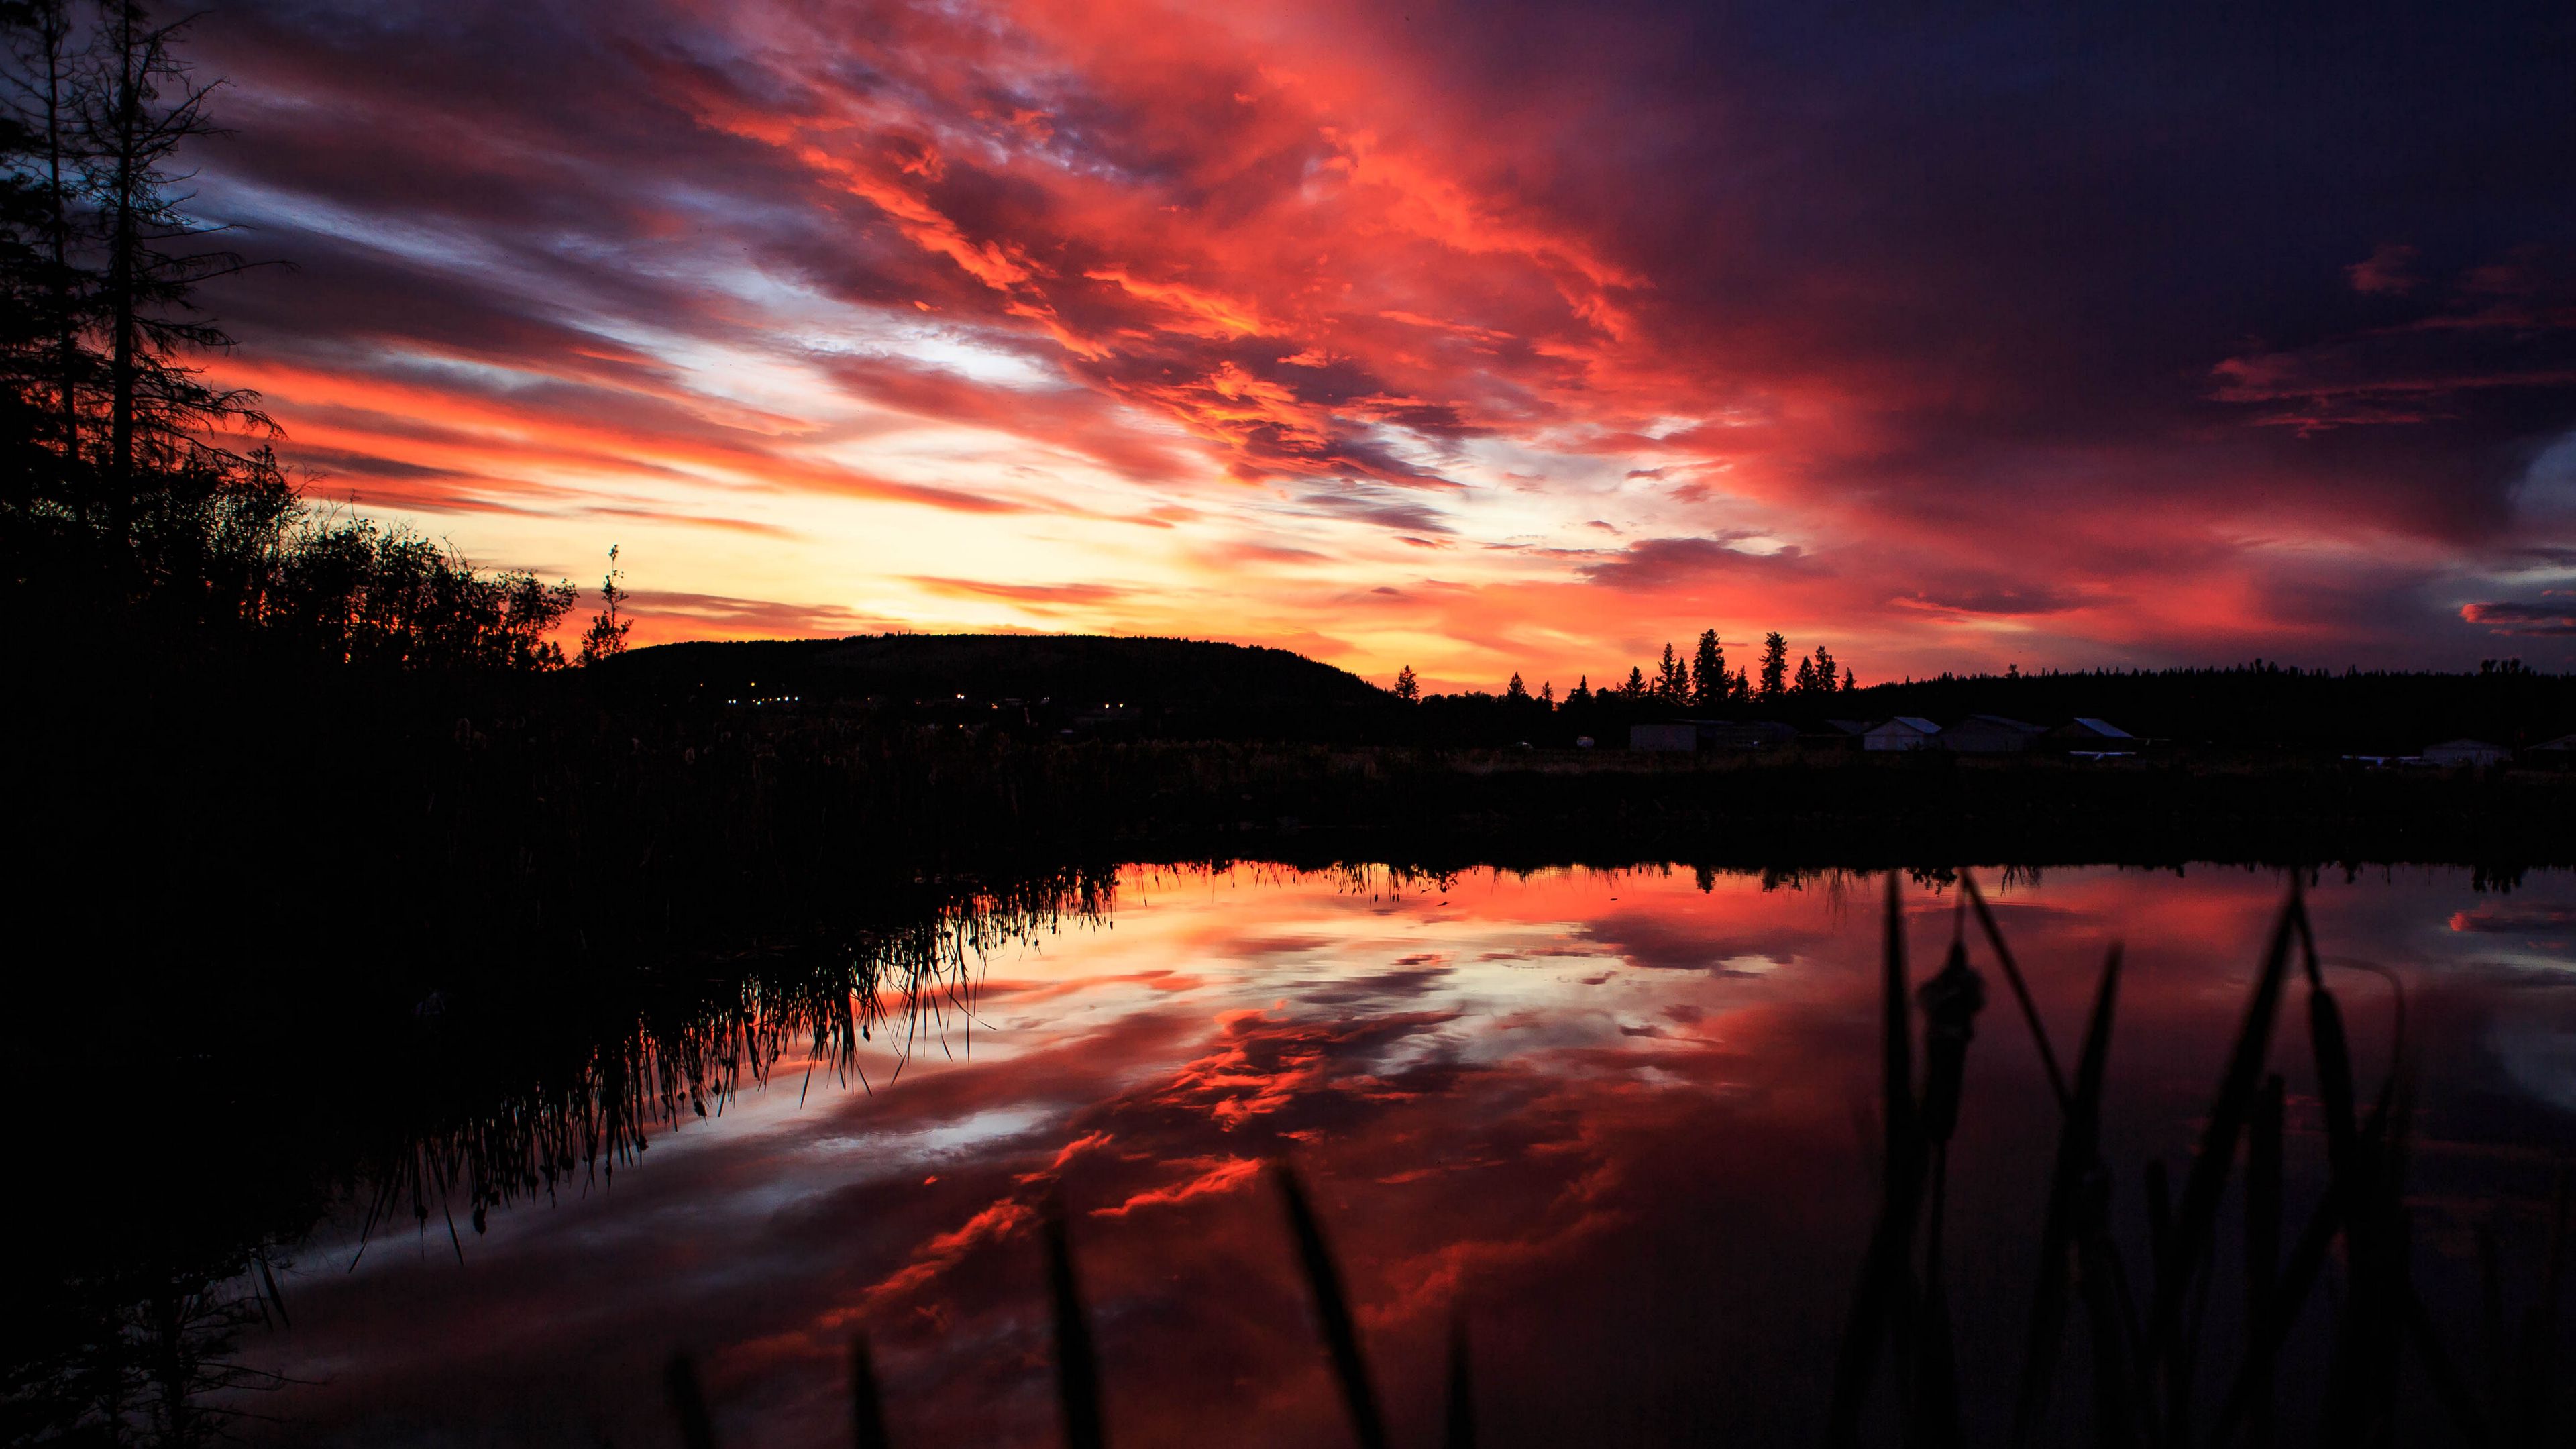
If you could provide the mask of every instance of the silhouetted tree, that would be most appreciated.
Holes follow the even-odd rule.
[[[1643,700],[1648,694],[1648,685],[1639,668],[1632,666],[1629,676],[1620,689],[1621,698],[1627,703],[1634,704]]]
[[[405,670],[546,669],[564,664],[562,650],[549,637],[578,599],[570,584],[545,585],[527,572],[484,573],[442,545],[405,530],[364,520],[305,523],[257,584],[250,621],[338,663]]]
[[[206,280],[239,272],[248,264],[235,252],[202,244],[223,229],[190,217],[169,167],[182,144],[217,132],[204,107],[216,83],[199,84],[174,48],[190,20],[155,24],[140,0],[104,0],[98,37],[98,81],[85,98],[85,186],[103,247],[96,312],[105,331],[108,449],[106,468],[110,510],[120,536],[130,528],[145,480],[137,470],[175,471],[205,447],[198,435],[209,428],[236,427],[274,435],[277,427],[259,408],[255,392],[211,388],[185,359],[190,352],[229,350],[234,340],[194,306],[194,290]]]
[[[593,619],[580,644],[578,658],[580,664],[588,666],[624,652],[631,622],[620,609],[627,595],[618,585],[623,571],[616,567],[619,550],[614,544],[609,553],[610,567],[603,579],[602,592],[603,608]]]
[[[1689,697],[1689,685],[1687,668],[1678,657],[1672,645],[1668,641],[1663,650],[1657,675],[1653,683],[1653,693],[1658,703],[1676,707],[1685,706]]]
[[[1713,709],[1726,704],[1731,682],[1718,633],[1711,627],[1700,636],[1691,667],[1691,702],[1695,708]]]
[[[1801,657],[1796,667],[1792,689],[1795,695],[1803,698],[1819,693],[1815,663],[1812,659]]]
[[[1393,692],[1398,699],[1408,703],[1413,703],[1419,701],[1421,690],[1415,673],[1408,664],[1401,669],[1395,683]]]
[[[1552,688],[1552,682],[1543,682],[1539,697],[1540,702],[1552,711],[1556,705],[1556,700]]]
[[[0,501],[0,582],[12,607],[56,630],[99,627],[128,614],[163,632],[248,634],[318,650],[324,658],[404,668],[545,668],[564,662],[552,637],[577,596],[568,584],[547,585],[524,573],[488,574],[407,529],[312,513],[266,446],[236,454],[214,441],[225,427],[275,435],[252,394],[209,387],[192,358],[232,340],[194,305],[199,285],[245,266],[210,241],[221,229],[192,218],[176,157],[189,141],[213,133],[202,85],[175,49],[187,22],[156,23],[140,0],[96,0],[93,20],[75,26],[65,0],[0,0],[11,70],[9,104],[0,119],[0,431],[0,463],[11,475]],[[613,555],[603,611],[584,644],[592,658],[623,644],[626,623]]]
[[[10,371],[25,403],[42,411],[47,426],[29,433],[43,438],[66,463],[79,459],[79,384],[89,370],[80,332],[90,282],[73,264],[74,191],[84,158],[77,147],[75,126],[86,105],[86,91],[72,42],[73,26],[66,0],[19,0],[0,11],[0,23],[10,30],[12,132],[6,137],[9,166],[6,230],[14,249],[7,259],[13,317],[7,344],[14,364]]]
[[[22,506],[56,491],[54,459],[42,440],[53,428],[47,381],[52,371],[49,318],[51,299],[44,277],[43,238],[48,205],[42,180],[15,166],[0,169],[0,368],[5,368],[8,383],[0,407],[5,409],[5,456],[0,456],[0,469],[6,469],[6,501]],[[29,134],[15,117],[0,114],[0,147],[22,165],[29,152]]]
[[[1798,664],[1798,694],[1834,694],[1834,652],[1821,645],[1816,645],[1816,656],[1811,662]]]
[[[1566,696],[1565,703],[1568,707],[1587,706],[1592,702],[1593,694],[1588,685],[1588,675],[1579,675],[1578,683]]]
[[[1787,646],[1783,635],[1774,630],[1766,634],[1759,678],[1758,698],[1765,704],[1775,704],[1783,697],[1788,679]]]
[[[1507,701],[1526,702],[1530,697],[1521,675],[1516,670],[1509,679],[1505,693],[1505,697]]]
[[[1849,666],[1845,666],[1842,673],[1841,690],[1845,692],[1850,692],[1857,688],[1853,672]]]

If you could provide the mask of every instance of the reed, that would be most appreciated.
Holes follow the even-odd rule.
[[[1443,1421],[1443,1443],[1446,1449],[1475,1449],[1476,1426],[1469,1331],[1465,1312],[1462,1308],[1452,1313],[1449,1343],[1449,1363]]]
[[[717,1441],[695,1363],[688,1355],[680,1354],[671,1359],[665,1370],[665,1391],[684,1449],[715,1449]]]
[[[854,1449],[891,1449],[891,1439],[886,1428],[883,1403],[869,1342],[865,1332],[853,1335],[850,1367],[853,1441]]]
[[[1050,1195],[1043,1212],[1041,1230],[1045,1245],[1056,1354],[1056,1381],[1066,1449],[1105,1449],[1106,1441],[1098,1363],[1071,1248],[1061,1198]]]
[[[2412,1363],[2463,1444],[2543,1442],[2553,1410],[2541,1365],[2554,1362],[2554,1318],[2568,1234],[2565,1181],[2554,1217],[2542,1291],[2508,1346],[2495,1237],[2480,1232],[2490,1384],[2482,1398],[2451,1352],[2412,1278],[2413,1225],[2402,1196],[2412,1108],[2401,989],[2386,1076],[2363,1112],[2341,1006],[2327,982],[2303,898],[2294,879],[2269,941],[2178,1198],[2160,1161],[2147,1164],[2143,1184],[2154,1293],[2141,1320],[2112,1236],[2110,1172],[2100,1153],[2103,1080],[2116,1009],[2121,962],[2115,946],[2101,978],[2063,1113],[2012,1433],[2016,1446],[2041,1442],[2073,1299],[2080,1292],[2094,1352],[2095,1438],[2105,1445],[2272,1444],[2281,1355],[2337,1246],[2347,1267],[2317,1419],[2319,1443],[2338,1446],[2393,1443],[2402,1371]],[[2284,1258],[2285,1082],[2266,1062],[2295,946],[2327,1150],[2328,1186]],[[2203,1430],[2192,1405],[2192,1381],[2207,1353],[2199,1329],[2211,1279],[2215,1226],[2240,1141],[2244,1151],[2244,1341],[2217,1412]],[[1846,1442],[1857,1413],[1851,1384],[1839,1378],[1828,1412],[1828,1442]],[[1887,1223],[1874,1228],[1864,1282],[1882,1272]],[[1865,1295],[1845,1336],[1846,1361],[1875,1304]],[[2036,1010],[2023,1012],[2044,1063],[2055,1063]],[[2000,961],[2010,958],[1979,897],[1969,894]],[[1908,1424],[1908,1443],[1947,1442],[1920,1420]],[[1939,1223],[1943,1179],[1936,1171],[1926,1212]],[[1892,1041],[1882,1051],[1890,1066],[1905,1060]],[[1941,1031],[1927,1000],[1927,1040]]]
[[[741,1091],[766,1084],[797,1057],[842,1085],[872,1086],[859,1056],[864,1045],[884,1039],[903,1057],[946,1035],[948,1020],[969,1022],[976,968],[993,951],[1041,939],[1071,923],[1098,923],[1115,900],[1115,877],[1078,869],[989,882],[936,896],[930,908],[730,961],[720,977],[697,973],[674,982],[603,981],[593,989],[569,988],[568,1010],[600,1021],[572,1038],[583,1045],[570,1057],[548,1042],[534,1074],[519,1063],[533,1029],[504,1014],[497,1040],[442,1024],[439,1037],[390,1052],[423,1088],[440,1083],[436,1098],[380,1115],[399,1131],[372,1142],[353,1173],[368,1189],[363,1237],[402,1215],[419,1221],[461,1199],[478,1234],[490,1210],[616,1170],[644,1153],[655,1130],[721,1112]],[[503,1062],[516,1079],[487,1084],[482,1078]]]
[[[2257,977],[2182,1191],[2154,1277],[2155,1286],[2142,1355],[2142,1379],[2150,1397],[2161,1391],[2165,1412],[2181,1419],[2191,1354],[2184,1321],[2186,1299],[2209,1250],[2225,1186],[2261,1080],[2283,986],[2294,927],[2299,918],[2299,897],[2295,881]],[[2167,1425],[2169,1433],[2180,1433],[2182,1424]]]
[[[2525,1309],[2514,1362],[2514,1393],[2508,1410],[2515,1443],[2538,1443],[2551,1425],[2560,1391],[2554,1373],[2558,1313],[2564,1275],[2571,1244],[2571,1202],[2576,1200],[2576,1165],[2560,1173],[2552,1207],[2544,1270],[2537,1299]]]
[[[2249,1359],[2248,1400],[2248,1438],[2255,1449],[2268,1449],[2276,1434],[2273,1371],[2269,1356],[2253,1359],[2254,1351],[2267,1340],[2279,1310],[2277,1289],[2284,1190],[2283,1182],[2285,1083],[2279,1074],[2268,1075],[2258,1098],[2248,1140],[2245,1209],[2244,1297]]]
[[[2122,1294],[2114,1295],[2110,1269],[2115,1260],[2108,1239],[2109,1174],[2100,1157],[2100,1111],[2120,978],[2121,952],[2112,947],[2096,990],[2059,1139],[2042,1236],[2042,1252],[2013,1431],[2015,1445],[2033,1443],[2050,1396],[2060,1355],[2072,1287],[2082,1291],[2094,1347],[2097,1412],[2105,1442],[2124,1442],[2133,1417],[2128,1404],[2126,1368],[2134,1338]]]
[[[1339,1266],[1295,1169],[1282,1159],[1271,1167],[1296,1248],[1298,1262],[1310,1292],[1333,1375],[1340,1391],[1360,1449],[1387,1449],[1389,1441],[1373,1383],[1349,1306]]]

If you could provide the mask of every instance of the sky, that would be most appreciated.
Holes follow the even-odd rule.
[[[785,0],[214,0],[192,43],[230,133],[200,153],[196,208],[280,261],[207,297],[242,345],[213,371],[264,394],[316,499],[411,523],[481,561],[594,584],[616,545],[643,641],[992,629],[1180,635],[1289,647],[1385,683],[1409,663],[1433,689],[1609,677],[1714,627],[1740,664],[1765,630],[1830,648],[1866,682],[1942,671],[2283,661],[2313,667],[2468,667],[2493,656],[2576,669],[2576,13],[2561,6],[1897,5],[790,3]]]

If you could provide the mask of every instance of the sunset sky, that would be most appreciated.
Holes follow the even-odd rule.
[[[265,393],[316,493],[450,538],[474,559],[592,583],[618,544],[646,640],[1000,629],[1191,635],[1289,647],[1384,682],[1409,662],[1434,689],[1604,677],[1713,625],[1736,656],[1766,628],[1830,647],[1866,681],[1949,669],[2229,662],[2462,667],[2499,654],[2576,668],[2576,11],[2562,5],[1985,7],[1270,3],[823,4],[762,0],[216,0],[193,42],[232,134],[203,152],[197,209],[253,228],[244,249],[288,261],[209,297],[243,343],[219,375]]]

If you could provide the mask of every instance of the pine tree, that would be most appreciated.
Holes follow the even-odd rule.
[[[1845,665],[1842,673],[1841,690],[1846,693],[1852,692],[1856,687],[1854,675],[1850,667]]]
[[[1831,693],[1835,687],[1837,676],[1837,668],[1834,658],[1825,646],[1819,645],[1814,652],[1813,657],[1816,693]]]
[[[1420,687],[1414,672],[1408,664],[1401,669],[1395,683],[1393,692],[1398,699],[1407,703],[1418,702],[1420,695]]]
[[[74,254],[77,190],[84,156],[79,144],[79,119],[88,108],[87,79],[72,46],[74,25],[66,0],[19,0],[0,6],[0,22],[12,30],[14,134],[8,138],[18,192],[10,198],[9,230],[23,234],[29,255],[10,257],[12,299],[30,314],[11,322],[41,322],[22,337],[14,324],[8,342],[13,353],[26,343],[28,356],[13,357],[12,380],[25,388],[24,402],[43,406],[50,443],[68,472],[79,457],[79,384],[92,371],[82,338],[83,314],[95,281],[80,269]]]
[[[138,469],[162,475],[207,451],[198,434],[227,425],[273,436],[280,430],[258,407],[255,392],[209,388],[183,359],[190,352],[228,350],[233,339],[193,306],[194,291],[204,281],[241,272],[248,265],[237,253],[205,246],[202,240],[223,230],[187,215],[188,196],[171,189],[184,180],[167,169],[184,143],[217,132],[204,107],[214,85],[200,83],[174,49],[190,19],[155,25],[140,0],[105,0],[97,40],[100,77],[85,99],[83,181],[103,244],[103,285],[95,307],[105,328],[109,509],[119,536],[129,535],[143,484]]]
[[[1578,683],[1566,696],[1565,703],[1569,708],[1578,705],[1588,705],[1592,700],[1592,691],[1588,688],[1588,674],[1579,676]]]
[[[1677,707],[1686,704],[1689,696],[1687,670],[1669,641],[1664,647],[1653,689],[1656,700],[1660,703]]]
[[[1759,699],[1766,704],[1775,704],[1783,698],[1788,677],[1787,648],[1784,636],[1776,631],[1766,633],[1759,679]]]
[[[1632,666],[1628,679],[1621,687],[1620,692],[1624,701],[1633,704],[1639,702],[1648,695],[1648,687],[1640,669]]]
[[[1802,698],[1818,693],[1817,667],[1812,659],[1801,657],[1797,665],[1794,676],[1793,693]]]
[[[0,233],[0,383],[0,473],[4,473],[7,502],[19,506],[48,494],[47,484],[57,472],[41,440],[57,428],[52,386],[51,301],[44,281],[43,234],[48,204],[41,179],[27,175],[31,137],[10,114],[0,116]]]
[[[1552,711],[1556,706],[1556,701],[1552,688],[1552,682],[1543,682],[1539,697],[1540,701]]]
[[[1718,633],[1711,627],[1700,636],[1692,664],[1691,681],[1691,702],[1699,709],[1714,709],[1724,704],[1729,693],[1730,679]]]
[[[1526,702],[1531,698],[1521,675],[1516,670],[1510,677],[1504,697],[1510,701]]]

